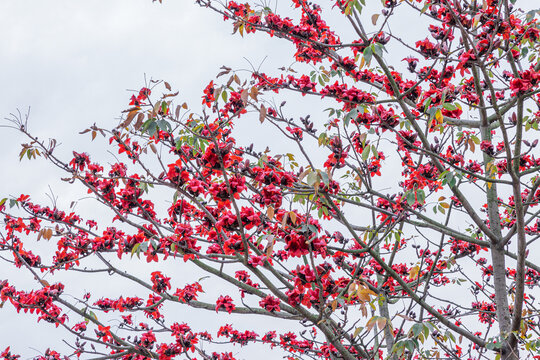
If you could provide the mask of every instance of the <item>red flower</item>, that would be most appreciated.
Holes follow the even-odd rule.
[[[215,92],[214,87],[214,83],[212,80],[203,91],[205,95],[201,98],[203,99],[202,104],[211,107],[212,104],[215,100],[215,95],[214,97]]]
[[[216,307],[215,309],[217,313],[221,308],[222,308],[229,313],[230,313],[236,308],[232,301],[231,297],[227,295],[228,296],[220,296],[216,302]]]
[[[112,340],[112,335],[110,331],[110,326],[105,327],[100,325],[98,325],[98,330],[95,330],[96,335],[103,341],[106,342],[110,342],[108,341]]]
[[[277,298],[270,295],[269,295],[258,303],[263,308],[270,312],[279,312],[280,310],[280,300]]]
[[[145,87],[143,87],[139,92],[138,96],[132,95],[129,105],[132,105],[139,108],[148,97],[151,93],[151,90]]]
[[[152,272],[151,280],[153,284],[153,285],[152,289],[156,292],[158,293],[162,293],[171,288],[170,281],[170,277],[165,277],[161,272],[157,271],[156,272]]]

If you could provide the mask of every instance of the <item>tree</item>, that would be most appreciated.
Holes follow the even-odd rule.
[[[97,218],[85,218],[69,210],[35,204],[27,194],[0,201],[5,224],[0,243],[4,261],[32,274],[36,281],[35,289],[15,289],[10,278],[0,283],[0,300],[69,332],[72,355],[49,350],[39,359],[60,359],[70,355],[104,359],[169,359],[176,358],[233,359],[234,347],[262,343],[289,358],[338,359],[497,359],[540,358],[539,322],[537,302],[540,268],[533,256],[538,253],[540,184],[537,131],[540,118],[540,80],[538,12],[520,10],[518,1],[384,0],[381,11],[373,13],[363,0],[339,0],[323,6],[303,0],[292,0],[294,21],[263,5],[201,0],[195,2],[223,16],[241,36],[260,32],[295,45],[295,63],[274,76],[253,69],[248,77],[226,66],[205,89],[200,113],[192,112],[187,104],[177,104],[170,83],[152,80],[132,97],[122,123],[110,130],[93,126],[83,131],[95,138],[106,137],[122,158],[107,167],[91,160],[87,153],[73,152],[73,159],[63,160],[55,153],[56,141],[43,141],[32,135],[23,116],[13,116],[11,124],[30,139],[20,152],[20,159],[42,157],[67,173],[65,181],[83,184],[101,209]],[[284,320],[290,328],[260,333],[257,327],[242,330],[224,322],[216,334],[208,332],[201,324],[185,324],[163,308],[167,305],[184,312],[190,308]],[[134,284],[140,296],[101,297],[69,293],[70,285],[57,279],[64,272],[106,273]],[[274,154],[265,143],[250,144],[236,131],[241,119],[278,134],[294,151]],[[158,269],[164,261],[187,265],[238,291],[222,289],[216,298],[206,293],[205,280],[182,284],[183,275]],[[324,113],[294,117],[282,97],[315,97],[329,106]],[[407,18],[422,18],[419,24],[426,38],[415,39],[394,30]],[[145,277],[132,274],[130,258],[158,267]],[[54,246],[54,254],[41,253],[36,241],[44,239]],[[18,358],[9,347],[2,354],[5,360]],[[335,20],[340,35],[324,18]]]

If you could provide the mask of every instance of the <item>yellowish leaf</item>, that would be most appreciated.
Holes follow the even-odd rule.
[[[439,109],[438,109],[435,114],[435,117],[438,123],[441,124],[443,122],[443,118],[442,111]]]
[[[249,96],[250,94],[250,96],[253,100],[258,101],[258,98],[257,98],[259,91],[257,87],[252,87]]]
[[[269,257],[272,255],[273,251],[273,249],[275,242],[273,237],[271,237],[270,239],[269,237],[269,242],[267,247],[266,250],[266,256]]]
[[[132,121],[137,113],[138,113],[138,110],[136,109],[129,112],[127,117],[125,121],[121,124],[122,127],[126,127],[129,126]]]
[[[469,137],[468,142],[469,146],[472,152],[475,152],[475,145],[474,141],[470,138]]]
[[[275,212],[274,208],[271,206],[270,205],[267,209],[267,215],[270,220],[273,220]]]
[[[412,267],[409,272],[409,279],[413,280],[418,278],[419,271],[420,269],[418,265],[417,265],[413,267]]]
[[[376,323],[378,317],[374,316],[375,317],[370,318],[367,323],[366,326],[367,330],[370,331],[372,330]]]
[[[261,123],[263,123],[265,119],[267,114],[267,110],[265,106],[263,105],[261,105],[259,116],[259,119]]]
[[[367,317],[368,315],[367,308],[364,303],[361,303],[360,305],[360,309],[363,317]]]
[[[357,284],[353,282],[349,287],[348,289],[348,293],[351,294],[355,292],[357,287]]]
[[[482,14],[480,13],[478,13],[473,19],[473,28],[476,28],[478,25]]]
[[[371,300],[371,297],[369,296],[377,296],[377,294],[368,288],[366,287],[359,287],[356,293],[357,296],[360,301],[365,301],[367,302]]]
[[[135,122],[134,128],[137,130],[139,130],[143,124],[144,120],[144,115],[143,113],[139,113],[137,117],[136,124]]]
[[[47,240],[50,240],[52,236],[53,232],[51,228],[47,228],[49,229],[45,229],[43,233],[43,238]]]
[[[249,94],[247,89],[244,89],[241,94],[241,98],[245,106],[247,103],[247,102]]]
[[[296,225],[297,217],[296,213],[292,211],[291,212],[290,210],[289,215],[291,219],[291,222],[295,225]]]
[[[285,213],[284,215],[281,223],[282,227],[285,227],[288,219],[288,213]]]

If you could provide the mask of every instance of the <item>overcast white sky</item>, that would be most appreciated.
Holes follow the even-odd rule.
[[[166,80],[181,93],[177,100],[188,102],[194,111],[199,111],[202,90],[224,64],[238,70],[249,68],[249,61],[256,66],[264,61],[264,69],[271,71],[291,63],[292,48],[290,44],[263,35],[231,36],[232,26],[215,13],[198,7],[190,0],[166,0],[162,5],[146,0],[103,0],[83,1],[61,0],[0,1],[0,85],[0,125],[8,124],[3,119],[20,109],[23,114],[31,107],[29,126],[31,132],[44,140],[53,136],[62,144],[55,152],[67,160],[73,150],[99,154],[112,159],[105,152],[105,141],[90,143],[90,136],[77,134],[94,123],[103,128],[111,128],[117,125],[120,112],[127,108],[132,91],[142,88],[145,78]],[[0,182],[0,198],[10,195],[30,194],[35,201],[47,205],[51,205],[45,194],[53,191],[61,208],[67,209],[71,201],[85,196],[80,187],[70,186],[58,179],[64,175],[42,159],[19,162],[20,143],[28,141],[17,131],[2,127],[0,147],[2,167]],[[8,346],[25,359],[40,355],[49,347],[64,351],[63,338],[73,338],[48,323],[36,324],[35,315],[18,315],[9,304],[0,310],[0,352]],[[290,330],[281,323],[261,318],[247,319],[212,313],[201,316],[201,312],[186,312],[186,307],[173,309],[179,316],[173,320],[197,324],[196,331],[208,330],[215,333],[221,324],[232,322],[242,330],[257,328],[260,334],[274,327]],[[80,297],[87,289],[97,293],[96,299],[103,295],[146,296],[131,285],[91,277],[66,275],[67,293]],[[0,279],[7,279],[21,289],[36,288],[35,280],[24,271],[17,271],[3,264]],[[182,264],[167,262],[158,266],[165,272],[186,274],[176,277],[178,288],[201,277]],[[246,351],[237,347],[228,349],[237,356],[251,358],[267,347]],[[260,141],[266,145],[269,137],[267,132],[249,132],[246,141]],[[135,260],[127,267],[142,274],[157,270]],[[90,200],[80,202],[78,209],[92,207]],[[303,98],[303,111],[310,111],[314,106],[304,106],[311,100]],[[243,135],[249,127],[243,124]],[[248,322],[257,320],[257,327]],[[215,299],[220,289],[215,287]],[[284,11],[290,10],[283,2]],[[236,288],[228,293],[237,294]]]
[[[127,89],[138,89],[144,85],[144,77],[167,80],[172,86],[180,91],[180,98],[198,110],[203,87],[219,72],[220,65],[228,65],[235,68],[247,68],[248,64],[242,55],[257,64],[277,46],[259,37],[242,38],[231,35],[231,25],[223,22],[217,14],[194,5],[194,1],[165,1],[163,5],[154,4],[149,0],[42,1],[36,0],[19,0],[15,1],[0,1],[0,85],[0,119],[19,109],[24,112],[31,105],[30,130],[41,138],[55,137],[64,145],[57,150],[68,157],[72,149],[87,151],[92,149],[88,136],[77,133],[95,122],[101,127],[110,128],[117,124],[120,112],[126,108],[131,94]],[[82,194],[58,181],[59,173],[43,160],[18,163],[19,143],[27,140],[14,130],[0,128],[2,139],[0,146],[2,166],[0,181],[0,197],[29,193],[35,199],[45,199],[49,184],[64,205]],[[34,316],[17,316],[10,305],[0,309],[0,352],[9,345],[25,359],[38,355],[50,346],[59,346],[61,339],[49,324],[36,325]],[[15,278],[10,269],[3,269],[0,279],[9,278],[24,288],[35,287],[30,277]],[[267,60],[279,63],[281,59],[275,58]],[[220,324],[228,320],[220,315]]]
[[[236,69],[249,67],[246,58],[257,66],[266,57],[264,70],[271,70],[291,63],[291,47],[286,43],[263,35],[243,37],[231,36],[231,25],[209,10],[199,8],[190,0],[165,0],[163,5],[154,4],[149,0],[102,0],[84,1],[62,0],[27,0],[0,1],[0,69],[0,119],[19,109],[24,112],[31,105],[30,130],[42,138],[54,137],[64,144],[56,151],[68,157],[72,150],[95,152],[88,135],[78,135],[79,131],[94,123],[109,129],[117,124],[120,112],[126,108],[131,94],[127,89],[136,90],[144,84],[144,77],[167,80],[176,89],[180,90],[180,100],[189,102],[195,111],[199,110],[201,91],[218,72],[222,64]],[[81,196],[76,187],[68,187],[57,179],[62,175],[43,160],[18,162],[20,143],[26,140],[15,131],[1,128],[2,140],[0,147],[4,177],[0,177],[0,197],[29,193],[36,200],[43,199],[51,187],[64,207]],[[58,346],[62,337],[48,324],[35,325],[34,316],[17,316],[9,305],[0,310],[0,350],[9,345],[26,358],[35,356],[50,346]],[[218,324],[215,314],[199,318],[200,312],[181,312],[184,320],[195,319],[209,329],[232,320],[220,314]],[[297,97],[293,106],[312,114],[319,125],[325,116],[312,110],[320,104],[309,103],[310,99]],[[22,288],[35,287],[35,282],[28,276],[22,277],[6,271],[0,278],[15,279]],[[271,137],[263,131],[249,132],[252,142],[260,138],[265,145]],[[122,285],[104,281],[102,291],[119,290]],[[88,276],[89,285],[81,277],[77,283],[88,289],[94,288],[95,280]],[[257,327],[272,327],[274,323],[256,317]],[[240,329],[250,329],[249,324],[233,319]],[[403,21],[403,27],[413,34],[407,21]],[[288,10],[287,2],[282,2],[280,10]],[[348,26],[342,22],[334,25],[340,27]],[[74,295],[82,295],[72,288]]]
[[[29,126],[32,132],[42,138],[54,137],[64,144],[57,150],[68,157],[72,149],[91,152],[92,146],[87,135],[78,135],[79,131],[94,123],[107,129],[117,125],[120,112],[126,108],[132,91],[144,85],[144,77],[167,80],[174,88],[180,90],[179,98],[199,110],[201,91],[217,74],[221,65],[227,65],[233,68],[249,68],[244,56],[257,66],[266,56],[265,68],[270,69],[290,64],[290,45],[265,36],[231,37],[231,24],[223,22],[218,15],[194,5],[193,0],[164,0],[164,4],[152,4],[151,0],[99,0],[85,1],[63,0],[0,0],[0,120],[19,109],[24,113],[31,106]],[[14,130],[0,128],[1,139],[0,148],[1,158],[0,197],[29,193],[35,199],[45,199],[49,184],[65,205],[81,195],[58,180],[60,173],[55,171],[43,160],[18,163],[19,143],[27,141]],[[0,351],[9,345],[26,358],[36,356],[50,345],[50,338],[58,339],[57,333],[42,331],[53,327],[43,324],[36,328],[34,317],[16,316],[9,305],[0,310]],[[0,280],[11,277],[7,270],[0,272]],[[522,6],[537,4],[536,0],[522,1]],[[21,279],[22,283],[33,287],[32,279]],[[410,19],[404,19],[403,27],[409,26]],[[221,323],[228,320],[220,315]]]
[[[1,67],[0,114],[2,118],[19,108],[24,111],[32,106],[30,125],[33,132],[45,137],[54,136],[66,144],[66,148],[81,141],[82,136],[72,136],[94,122],[103,127],[114,126],[121,111],[125,108],[131,94],[125,89],[139,89],[144,83],[144,77],[166,80],[181,91],[181,99],[190,99],[198,103],[202,89],[214,76],[223,64],[246,67],[247,63],[237,54],[243,54],[257,63],[267,52],[268,43],[255,41],[253,37],[246,39],[230,36],[231,27],[210,11],[198,7],[191,1],[166,1],[164,5],[152,4],[151,0],[93,1],[0,1]],[[4,161],[16,160],[21,139],[15,132],[6,132],[1,145]],[[0,182],[1,189],[10,188],[11,180],[4,177]],[[12,168],[15,163],[9,162],[4,167]]]

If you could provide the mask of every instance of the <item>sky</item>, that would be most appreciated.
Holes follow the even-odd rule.
[[[270,69],[289,65],[292,46],[284,42],[271,41],[265,36],[233,37],[231,24],[223,22],[220,16],[189,1],[164,1],[162,5],[146,0],[98,0],[90,1],[54,0],[45,2],[37,0],[0,1],[0,69],[0,126],[0,151],[4,177],[0,177],[0,198],[28,193],[35,202],[51,206],[50,196],[57,198],[59,208],[68,209],[72,200],[77,200],[77,211],[96,211],[91,201],[84,199],[85,192],[78,186],[69,186],[60,180],[64,174],[43,159],[19,161],[20,144],[29,141],[21,133],[9,127],[12,114],[28,115],[28,131],[42,139],[54,138],[60,143],[54,154],[69,160],[72,150],[100,155],[110,160],[113,156],[105,152],[107,140],[99,139],[92,143],[89,136],[78,133],[95,123],[102,128],[112,128],[118,124],[121,112],[127,108],[131,95],[151,79],[168,81],[175,90],[179,90],[178,102],[187,101],[195,111],[200,110],[202,90],[219,72],[222,64],[238,70],[262,64]],[[66,349],[61,340],[73,338],[43,321],[37,325],[35,316],[16,313],[12,306],[5,305],[0,311],[0,352],[8,346],[25,360],[41,354],[48,348]],[[63,279],[70,287],[69,293],[80,297],[86,291],[109,295],[136,294],[138,290],[131,285],[106,279],[65,274]],[[200,325],[198,331],[209,330],[215,333],[221,324],[232,321],[241,328],[248,329],[253,325],[246,319],[214,313],[201,317],[201,312],[185,312],[185,307],[179,312],[180,320]],[[21,289],[36,288],[36,283],[30,274],[3,265],[0,280],[7,279]],[[186,274],[174,286],[180,287],[201,277],[184,266],[169,262],[160,265],[160,270]],[[134,273],[146,274],[156,269],[133,260],[126,266]],[[268,142],[267,133],[250,132],[247,140]],[[266,319],[259,329],[285,328],[282,323]],[[47,244],[39,242],[40,250],[48,251]],[[214,291],[217,297],[222,285],[216,284]],[[241,131],[247,133],[250,127],[248,123]],[[237,357],[241,350],[237,347],[233,350]]]
[[[0,113],[0,125],[9,125],[4,119],[19,110],[25,115],[31,107],[28,125],[31,132],[43,140],[53,136],[61,144],[57,151],[67,160],[72,150],[94,152],[98,146],[103,156],[105,141],[92,144],[88,135],[77,134],[94,123],[101,127],[112,128],[118,124],[121,111],[127,108],[131,94],[145,85],[145,79],[167,80],[180,93],[178,100],[187,102],[198,111],[202,90],[215,76],[223,64],[238,70],[262,63],[267,70],[289,65],[292,52],[290,45],[264,36],[231,36],[232,24],[223,22],[220,16],[206,9],[201,9],[190,0],[164,0],[161,5],[150,0],[100,0],[84,1],[62,0],[5,0],[0,2]],[[46,195],[52,192],[64,207],[81,196],[80,188],[69,186],[59,180],[62,175],[42,159],[19,162],[20,144],[28,141],[19,132],[0,126],[0,149],[2,168],[0,180],[0,198],[27,193],[46,204],[51,204]],[[51,345],[51,338],[58,345],[59,339],[52,326],[40,324],[36,329],[34,317],[16,315],[9,305],[0,310],[0,351],[9,345],[26,359],[38,355]],[[7,269],[0,275],[0,279],[16,277],[21,285],[31,287],[36,283],[28,276],[22,276]],[[250,140],[268,142],[268,134],[264,132],[249,132]],[[318,105],[303,97],[296,106],[311,109]],[[205,326],[213,326],[211,317],[198,319]],[[413,30],[404,19],[402,25],[414,39]],[[102,291],[113,290],[116,285],[102,283]],[[197,320],[197,314],[183,313],[186,319]],[[80,277],[81,289],[93,287]],[[228,319],[220,314],[218,320],[222,323]],[[246,134],[251,126],[243,124]],[[275,326],[273,322],[266,322],[267,327]],[[535,3],[522,1],[522,6]]]
[[[127,108],[130,96],[150,79],[167,80],[179,93],[178,102],[187,101],[195,111],[199,111],[201,91],[215,76],[223,64],[235,69],[245,69],[262,64],[265,71],[291,65],[292,45],[263,35],[231,36],[232,24],[223,22],[220,16],[189,1],[164,0],[162,5],[146,0],[101,0],[85,1],[59,0],[0,1],[0,32],[3,36],[0,42],[0,84],[0,120],[19,110],[25,115],[31,107],[28,125],[30,132],[42,139],[53,137],[61,144],[55,152],[67,160],[74,149],[107,156],[104,145],[106,141],[99,139],[91,144],[89,135],[77,134],[94,123],[103,128],[112,128],[118,124],[121,111]],[[28,141],[15,130],[3,127],[0,148],[4,176],[0,177],[0,198],[10,195],[30,194],[34,200],[50,206],[47,194],[57,195],[59,207],[68,208],[72,200],[81,198],[81,187],[67,185],[58,179],[64,175],[42,159],[19,162],[20,143]],[[35,317],[17,315],[9,305],[0,310],[0,322],[10,326],[0,326],[0,349],[9,345],[25,358],[36,356],[50,346],[61,347],[62,336],[48,324],[35,325]],[[305,97],[296,97],[290,101],[290,110],[304,116],[308,110],[318,125],[327,119],[316,110],[323,104]],[[197,320],[210,330],[230,319],[220,314],[203,315],[199,312],[181,312],[184,320]],[[248,141],[280,148],[266,130],[250,131],[251,125],[245,122],[239,125]],[[83,291],[95,288],[95,278],[81,276],[75,279],[66,274],[71,293],[80,296]],[[112,281],[102,281],[99,290],[103,294],[137,292],[128,285]],[[1,278],[13,279],[22,288],[35,287],[35,281],[28,275],[6,269]],[[196,280],[198,274],[189,273],[183,265],[177,268],[169,262],[162,265],[164,273],[186,272],[185,281]],[[78,210],[93,211],[91,202],[81,199],[78,205]],[[148,273],[149,268],[134,260],[130,269]],[[240,318],[232,318],[239,328],[249,329],[251,325]],[[264,326],[284,328],[283,324],[265,319]],[[342,22],[333,24],[338,31],[348,25]],[[250,359],[257,353],[242,352]],[[283,1],[280,10],[290,11]],[[413,28],[407,27],[410,36],[415,36]],[[259,329],[263,324],[256,317]],[[216,294],[221,290],[217,283]],[[0,125],[10,124],[1,120]],[[371,27],[369,19],[365,26]]]
[[[198,101],[202,89],[218,73],[220,65],[247,66],[246,61],[236,56],[237,52],[249,55],[251,60],[260,61],[267,45],[250,39],[236,39],[230,36],[231,30],[217,15],[196,6],[190,1],[169,1],[162,5],[146,0],[77,2],[69,1],[44,2],[23,0],[14,2],[6,1],[0,3],[0,29],[4,35],[0,44],[2,73],[0,77],[3,87],[0,102],[0,116],[4,118],[18,109],[24,112],[31,106],[30,130],[44,137],[55,137],[69,148],[74,144],[81,144],[81,137],[73,135],[93,123],[106,127],[117,125],[120,112],[126,108],[132,92],[143,86],[145,78],[164,79],[180,90],[182,99]],[[1,143],[4,159],[15,159],[22,138],[10,131],[9,141]],[[8,184],[0,183],[4,189]]]
[[[219,71],[219,66],[226,65],[235,68],[248,68],[248,62],[239,53],[255,63],[260,63],[270,51],[269,44],[253,38],[232,37],[230,24],[224,23],[218,15],[195,5],[193,1],[166,1],[161,6],[148,0],[44,1],[0,1],[0,55],[0,84],[0,125],[9,125],[4,119],[19,110],[24,114],[31,108],[28,124],[30,131],[42,139],[53,137],[59,141],[58,154],[67,159],[73,149],[80,151],[96,151],[96,144],[92,144],[88,135],[77,134],[94,123],[105,128],[112,128],[118,124],[121,111],[127,108],[132,91],[140,89],[145,83],[145,79],[164,79],[180,92],[179,100],[186,101],[198,110],[202,90]],[[33,199],[51,205],[46,195],[52,192],[63,206],[69,205],[70,201],[81,197],[80,188],[69,186],[59,180],[62,175],[42,159],[18,162],[20,143],[28,141],[15,130],[2,127],[0,147],[3,175],[0,179],[0,198],[10,195],[31,194]],[[47,347],[62,346],[60,332],[55,332],[53,325],[40,323],[37,328],[34,316],[17,315],[9,305],[0,310],[0,351],[9,345],[25,359],[41,354]],[[0,279],[8,278],[24,288],[35,287],[35,282],[27,275],[5,269]],[[81,289],[91,289],[93,280],[80,277]],[[112,286],[106,282],[100,285],[102,291],[111,290]],[[220,315],[220,323],[227,321]]]

